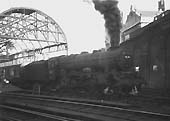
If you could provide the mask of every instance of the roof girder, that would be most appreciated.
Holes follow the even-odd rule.
[[[17,44],[19,41],[25,45],[25,50],[42,49],[46,47],[47,46],[55,45],[55,42],[57,47],[61,44],[59,43],[65,43],[66,47],[67,45],[67,43],[66,38],[64,33],[60,27],[52,18],[40,11],[32,9],[22,8],[12,8],[0,14],[0,44],[4,43],[5,42],[10,41],[14,43],[14,45],[20,46],[20,44]],[[28,43],[32,44],[32,48],[30,48],[28,47]],[[42,44],[46,43],[46,45],[45,46]],[[34,43],[38,42],[38,45]],[[28,13],[26,14],[23,13]],[[18,53],[20,52],[15,52]]]

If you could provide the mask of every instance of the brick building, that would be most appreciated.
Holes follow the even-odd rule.
[[[120,43],[124,42],[125,41],[130,39],[130,33],[131,33],[145,26],[154,20],[154,17],[160,13],[159,11],[142,11],[135,9],[134,10],[132,6],[131,5],[130,11],[127,17],[127,19],[121,31],[121,39]]]

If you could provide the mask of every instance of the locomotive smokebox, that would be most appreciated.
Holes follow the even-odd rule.
[[[101,13],[104,17],[105,21],[106,35],[106,36],[110,36],[108,38],[110,39],[111,49],[118,46],[120,41],[120,35],[121,21],[121,17],[119,8],[117,7],[118,1],[116,0],[93,0],[94,6],[95,4],[95,9]]]

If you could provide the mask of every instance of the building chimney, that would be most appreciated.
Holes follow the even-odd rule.
[[[165,11],[165,4],[164,0],[159,0],[158,3],[158,11]]]

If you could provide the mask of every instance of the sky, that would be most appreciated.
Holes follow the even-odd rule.
[[[0,0],[1,1],[0,12],[2,12],[12,7],[25,7],[37,9],[47,14],[51,17],[57,22],[64,32],[67,38],[69,53],[69,54],[78,53],[85,52],[83,51],[91,52],[94,50],[99,50],[97,49],[105,48],[105,32],[104,21],[103,17],[99,12],[94,9],[94,5],[88,3],[83,0]],[[153,11],[154,10],[156,11],[158,7],[158,0],[119,0],[119,5],[118,3],[119,9],[123,12],[124,18],[124,22],[130,9],[130,5],[134,5],[136,9],[143,10],[149,10]],[[165,0],[165,10],[170,9],[170,0]]]

